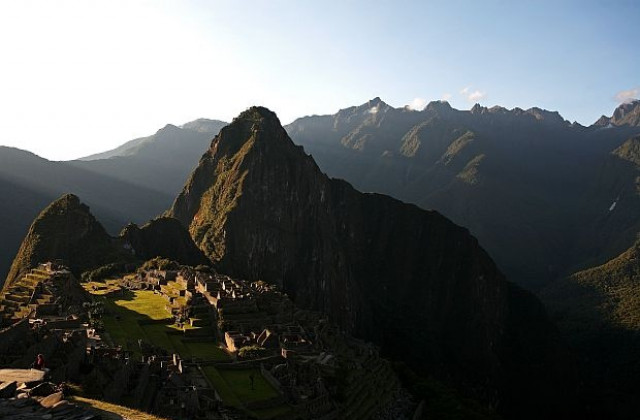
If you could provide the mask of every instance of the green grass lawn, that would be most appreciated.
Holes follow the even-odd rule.
[[[205,373],[222,399],[225,404],[238,408],[242,408],[246,404],[270,399],[278,396],[277,392],[264,378],[258,369],[253,368],[238,370],[219,368],[212,366],[203,367]],[[249,411],[251,414],[259,419],[269,419],[274,417],[291,411],[290,407],[284,404],[276,407]],[[251,389],[251,384],[250,375],[254,375],[254,389]]]
[[[184,344],[191,356],[205,360],[225,361],[229,360],[230,356],[223,350],[217,346],[217,344],[212,341],[210,342],[185,342]]]
[[[171,319],[171,314],[166,310],[167,302],[162,296],[151,291],[143,290],[137,290],[127,293],[126,297],[115,297],[107,301],[113,303],[112,307],[116,312],[130,316],[126,310],[131,311],[139,315],[135,316],[140,319],[150,319],[154,320]]]
[[[278,396],[277,392],[263,377],[259,369],[246,369],[240,370],[222,369],[218,369],[222,377],[242,402],[247,403],[269,399]],[[254,389],[251,389],[251,384],[250,377],[252,374],[254,378]]]
[[[211,382],[225,404],[235,407],[241,407],[242,403],[240,399],[236,395],[229,385],[221,375],[217,368],[213,366],[205,366],[203,369],[207,377]]]
[[[225,361],[229,359],[229,355],[214,342],[212,331],[211,341],[195,342],[183,342],[181,331],[176,325],[172,323],[171,314],[166,310],[167,302],[161,295],[155,294],[151,291],[127,291],[124,296],[110,296],[106,298],[105,305],[109,313],[103,317],[104,326],[114,343],[127,347],[127,341],[134,345],[127,349],[138,353],[137,339],[142,339],[171,353],[176,353],[185,359],[193,357],[205,360]],[[147,320],[166,321],[150,324],[138,322]],[[195,330],[201,328],[185,325],[186,329]]]

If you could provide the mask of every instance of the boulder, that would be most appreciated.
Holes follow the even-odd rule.
[[[57,392],[57,387],[55,384],[48,382],[44,382],[32,388],[29,392],[30,396],[36,396],[45,397],[56,392]]]
[[[0,384],[0,398],[9,398],[13,397],[16,391],[17,387],[17,383],[14,381],[10,382],[7,382]]]
[[[56,392],[44,398],[40,401],[41,406],[45,407],[46,408],[50,408],[52,407],[57,403],[62,400],[63,395],[62,392]]]

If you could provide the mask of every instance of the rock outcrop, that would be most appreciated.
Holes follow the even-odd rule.
[[[474,237],[436,212],[423,210],[379,194],[361,194],[344,181],[327,178],[302,148],[293,144],[273,112],[256,106],[241,114],[215,138],[168,214],[187,225],[194,241],[222,272],[252,280],[260,279],[279,284],[300,305],[322,311],[351,333],[380,344],[386,354],[459,384],[464,390],[498,406],[509,415],[527,416],[561,412],[560,398],[572,376],[563,348],[538,299],[507,281]],[[382,103],[367,104],[372,115],[384,110]],[[561,402],[569,408],[570,396]]]
[[[640,100],[637,99],[630,102],[623,103],[617,107],[611,117],[602,116],[594,125],[604,127],[613,125],[614,126],[620,126],[625,125],[638,127],[640,124]]]

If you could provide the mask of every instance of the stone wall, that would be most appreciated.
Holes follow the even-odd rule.
[[[7,354],[13,352],[16,344],[24,340],[30,330],[29,321],[27,317],[0,331],[0,354]]]

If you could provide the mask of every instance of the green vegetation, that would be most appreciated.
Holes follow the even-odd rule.
[[[203,368],[206,375],[215,388],[225,404],[238,408],[242,408],[247,404],[253,403],[259,401],[263,401],[278,397],[277,391],[267,382],[258,369],[252,368],[244,369],[240,370],[219,368],[212,366],[208,366]],[[266,419],[289,412],[291,408],[284,404],[275,407],[250,411],[252,415],[260,419]],[[253,377],[253,390],[251,386],[251,377]]]
[[[206,360],[223,361],[229,360],[230,356],[224,350],[219,347],[213,342],[183,342],[187,353],[190,357],[194,357]]]
[[[138,354],[141,350],[138,345],[138,339],[163,349],[170,353],[176,353],[185,358],[196,358],[204,360],[219,361],[229,360],[229,355],[217,345],[213,338],[213,332],[210,325],[192,326],[187,323],[181,328],[174,324],[171,314],[167,309],[168,303],[164,297],[151,291],[141,290],[118,293],[110,293],[116,290],[120,290],[116,280],[110,280],[104,283],[98,282],[84,283],[85,290],[101,298],[107,313],[102,318],[103,325],[114,344],[118,344]],[[198,337],[198,341],[183,340],[186,331],[211,332]]]
[[[93,295],[98,296],[102,296],[110,294],[121,290],[120,281],[117,279],[110,279],[112,280],[100,281],[92,281],[81,283],[81,285],[85,290]]]
[[[248,403],[270,399],[279,396],[276,391],[266,380],[262,375],[259,369],[252,369],[239,370],[233,369],[218,369],[222,377],[234,393],[244,403]],[[251,389],[251,377],[253,377],[253,389]]]
[[[143,263],[143,264],[138,271],[147,271],[155,269],[162,270],[176,270],[180,269],[180,264],[167,258],[156,257],[149,260]]]
[[[561,328],[572,336],[581,335],[589,335],[605,326],[635,331],[640,330],[640,286],[637,280],[640,276],[640,238],[628,250],[603,265],[579,272],[547,289],[542,296]]]
[[[128,313],[118,308],[123,308],[136,314],[138,319],[148,319],[157,320],[170,319],[171,315],[166,308],[167,302],[162,296],[151,291],[141,290],[132,291],[125,292],[125,297],[119,298],[109,299],[109,306],[122,316]]]
[[[131,270],[131,264],[126,264],[121,262],[119,263],[113,263],[102,266],[92,270],[83,272],[80,279],[84,282],[92,282],[104,280],[108,278],[114,277],[120,274]]]

